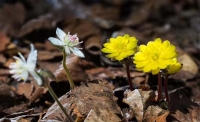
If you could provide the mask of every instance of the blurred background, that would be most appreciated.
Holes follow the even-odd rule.
[[[27,57],[30,49],[31,42],[38,51],[38,58],[37,69],[48,69],[53,72],[58,80],[58,82],[52,81],[51,85],[58,96],[61,96],[70,90],[66,75],[61,65],[62,57],[62,52],[53,47],[47,37],[56,37],[56,28],[59,27],[67,33],[78,35],[80,41],[83,41],[80,46],[85,55],[84,60],[73,55],[67,58],[67,65],[71,72],[76,85],[80,85],[83,82],[98,79],[102,79],[108,81],[111,85],[113,89],[122,88],[128,85],[126,72],[122,65],[118,62],[112,61],[106,57],[101,51],[102,45],[112,37],[120,35],[128,34],[137,38],[139,44],[145,44],[149,41],[159,38],[163,40],[169,40],[172,44],[176,45],[179,56],[178,60],[183,64],[182,70],[178,73],[170,77],[168,84],[170,93],[177,89],[182,90],[170,98],[175,100],[168,104],[171,111],[179,110],[185,114],[189,111],[184,109],[189,107],[198,105],[200,101],[200,75],[199,71],[200,61],[200,0],[0,0],[0,97],[1,107],[0,117],[10,114],[17,111],[22,111],[34,106],[40,106],[36,110],[40,112],[52,104],[45,101],[53,102],[49,94],[44,89],[33,98],[33,94],[37,88],[32,86],[29,82],[25,83],[21,82],[14,82],[15,80],[11,78],[8,67],[10,63],[14,61],[13,56],[20,52]],[[142,84],[148,84],[152,89],[157,83],[157,76],[154,76],[136,71],[134,65],[130,66],[132,82],[136,87]],[[20,104],[29,99],[29,105],[24,106]],[[177,102],[173,102],[181,95],[185,97]],[[195,108],[193,111],[197,116],[200,108]],[[23,107],[10,108],[17,104]],[[122,100],[123,96],[116,96]],[[181,115],[176,118],[184,118]],[[30,76],[29,81],[33,80]],[[36,101],[37,97],[41,100]],[[15,93],[15,98],[12,97]],[[180,104],[184,101],[186,103]]]

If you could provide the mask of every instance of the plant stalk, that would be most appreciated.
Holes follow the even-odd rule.
[[[133,87],[131,78],[130,74],[129,63],[126,63],[125,65],[128,79],[129,84],[131,92],[132,91],[134,90]]]
[[[169,102],[169,98],[168,89],[167,83],[168,81],[168,77],[167,75],[164,79],[164,82],[165,94],[166,101]]]
[[[47,87],[50,93],[53,98],[57,103],[67,118],[69,122],[74,122],[74,121],[66,111],[58,99],[58,98],[54,92],[53,90],[48,83],[44,83],[45,87]]]
[[[161,101],[162,97],[162,82],[161,73],[159,71],[158,76],[158,101],[157,99],[158,102]]]
[[[67,56],[65,51],[63,51],[63,63],[62,61],[64,69],[68,78],[70,86],[71,89],[75,88],[75,86],[70,73],[66,65],[66,58]]]

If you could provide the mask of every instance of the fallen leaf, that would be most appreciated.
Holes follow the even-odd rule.
[[[54,45],[53,46],[51,42],[47,40],[48,41],[45,41],[44,45],[46,50],[52,51],[57,50],[58,50]]]
[[[179,79],[186,80],[194,78],[197,74],[198,72],[198,66],[191,57],[192,56],[187,55],[189,54],[184,53],[182,55],[181,53],[178,57],[178,61],[182,63],[183,64],[182,68],[179,72],[174,75],[170,76],[171,77],[175,79]]]
[[[87,114],[89,114],[91,110],[94,110],[94,116],[101,114],[103,116],[99,116],[99,119],[101,119],[106,122],[106,120],[109,120],[109,118],[112,118],[114,122],[116,122],[114,120],[119,120],[121,119],[117,116],[121,116],[121,111],[116,102],[117,98],[113,95],[112,89],[110,89],[108,82],[95,80],[96,81],[89,81],[91,82],[81,84],[81,86],[75,88],[68,93],[64,95],[60,98],[59,99],[61,103],[67,111],[71,116],[76,117],[73,119],[82,119],[87,117],[87,115],[92,116]],[[55,118],[63,118],[64,116],[62,112],[58,106],[55,102],[48,110],[46,114],[41,121],[44,121],[50,120],[52,121],[57,119]],[[109,117],[107,113],[107,111],[109,113]],[[92,115],[93,117],[93,112]]]
[[[14,106],[16,104],[17,100],[17,98],[15,92],[12,87],[2,82],[0,84],[0,101],[1,105],[0,103],[0,108],[4,108],[3,109]]]
[[[200,109],[199,105],[198,107],[191,106],[193,107],[187,109],[186,107],[187,111],[188,109],[188,113],[186,114],[178,110],[174,113],[171,113],[171,114],[168,118],[167,120],[169,121],[173,121],[188,122],[199,122],[200,120],[200,115],[199,117],[200,113]]]
[[[119,17],[120,8],[117,6],[106,6],[102,4],[96,4],[92,5],[89,9],[91,12],[91,17],[94,18],[98,17],[103,19],[110,20],[117,20]]]
[[[61,62],[57,62],[43,61],[38,61],[38,66],[39,64],[40,69],[47,69],[52,72],[55,72],[58,68],[60,66]],[[53,65],[52,66],[52,64],[53,64]]]
[[[194,61],[189,55],[185,53],[185,54],[180,55],[178,58],[179,62],[180,62],[184,65],[183,66],[181,70],[189,72],[195,75],[198,73],[198,67],[196,63]]]
[[[92,109],[88,114],[85,120],[83,121],[86,122],[96,122],[94,121],[99,122],[121,122],[122,120],[112,112],[110,111],[99,108],[97,108],[94,110]]]
[[[145,112],[147,109],[147,107],[153,103],[152,100],[155,96],[155,92],[153,91],[143,91],[140,89],[136,89],[132,91],[127,91],[123,94],[125,94],[125,98],[123,99],[123,103],[124,102],[129,105],[130,109],[132,110],[135,115],[136,119],[140,122],[142,122],[145,118],[144,119]]]
[[[10,76],[9,69],[5,68],[0,68],[0,82],[7,83],[8,83],[10,78],[8,78],[9,74]]]
[[[0,54],[0,63],[4,64],[6,61],[6,57],[5,59],[4,55]]]
[[[155,8],[156,5],[158,5],[154,3],[158,1],[157,0],[153,0],[151,1],[145,1],[143,5],[142,3],[142,7],[139,7],[137,10],[133,11],[132,12],[129,18],[125,23],[125,25],[130,26],[135,26],[140,24],[146,21],[149,17]]]
[[[34,88],[33,84],[24,82],[16,82],[15,86],[16,90],[16,93],[19,95],[23,95],[28,99],[32,94],[34,90]]]
[[[35,113],[35,109],[28,109],[26,105],[24,104],[22,104],[18,106],[15,106],[11,109],[13,109],[13,112],[9,115],[6,116],[1,119],[0,118],[0,122],[6,122],[4,121],[9,122],[32,122],[32,120],[36,119],[41,115],[44,113]],[[21,111],[23,112],[18,112]]]
[[[186,89],[177,89],[171,93],[170,94],[170,102],[168,104],[168,110],[169,108],[170,112],[175,113],[176,111],[180,111],[183,115],[185,115],[189,113],[188,109],[192,109],[192,107],[200,106],[198,104],[192,101],[189,95],[189,91]]]
[[[167,122],[166,119],[167,115],[168,117],[169,111],[165,110],[164,110],[161,108],[157,106],[149,106],[145,112],[144,115],[144,120],[141,122]]]
[[[74,55],[70,55],[72,56],[68,56],[66,60],[66,64],[68,69],[69,69],[70,73],[71,73],[72,79],[74,82],[78,82],[83,81],[88,78],[88,76],[84,70],[81,63],[81,59],[78,57]],[[54,72],[54,74],[56,77],[58,81],[68,81],[68,80],[65,70],[63,68],[62,64],[61,64],[58,69]]]
[[[102,40],[100,35],[94,35],[90,37],[85,41],[84,46],[84,50],[85,48],[87,52],[88,51],[90,54],[95,55],[100,55],[101,53],[102,44],[101,40]]]
[[[25,7],[19,2],[17,2],[13,4],[5,4],[5,5],[1,7],[0,12],[1,19],[0,20],[0,28],[1,26],[0,30],[7,35],[9,35],[16,36],[18,33],[24,21],[25,21],[26,15]]]
[[[4,51],[9,43],[10,43],[10,38],[6,36],[6,35],[1,32],[0,33],[0,41],[1,43],[0,48],[0,52]]]
[[[80,39],[80,41],[83,41],[84,44],[86,40],[84,40],[90,36],[97,35],[101,35],[101,34],[98,28],[92,23],[88,20],[83,20],[75,19],[71,21],[70,21],[67,19],[64,23],[65,28],[63,28],[63,31],[67,32],[66,33],[70,32],[70,34],[76,34],[77,32],[77,35]]]
[[[48,51],[44,51],[46,50],[42,51],[41,50],[39,51],[38,52],[38,60],[43,61],[51,60],[51,59],[59,57],[62,57],[62,52],[54,51],[55,52]]]

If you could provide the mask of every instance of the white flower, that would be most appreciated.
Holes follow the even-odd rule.
[[[84,54],[78,49],[80,48],[74,47],[81,43],[83,42],[79,42],[79,39],[76,34],[74,35],[70,35],[69,31],[67,35],[64,31],[60,30],[62,29],[57,28],[56,31],[56,33],[59,39],[53,37],[49,37],[48,40],[50,40],[51,43],[60,49],[63,50],[69,55],[71,54],[71,52],[76,55],[80,57],[84,57]]]
[[[34,50],[34,47],[31,43],[30,47],[31,45],[31,50],[28,56],[27,61],[25,59],[21,53],[18,53],[20,57],[15,56],[12,58],[16,59],[16,62],[11,63],[9,67],[11,69],[10,72],[10,73],[14,75],[12,77],[16,79],[18,80],[16,81],[18,81],[22,80],[27,81],[29,72],[37,82],[39,84],[37,85],[42,85],[42,81],[40,77],[36,72],[35,70],[37,58],[37,50]]]

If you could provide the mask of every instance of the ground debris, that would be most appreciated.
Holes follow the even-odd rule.
[[[69,114],[75,119],[80,121],[87,117],[87,121],[89,122],[92,115],[92,119],[98,119],[102,121],[103,122],[107,122],[107,120],[111,120],[109,121],[112,122],[121,121],[120,117],[122,117],[120,108],[119,107],[116,102],[117,98],[113,96],[113,92],[112,90],[107,82],[98,80],[95,80],[90,82],[84,83],[83,82],[81,86],[75,88],[66,94],[61,97],[60,100],[62,104],[66,109]],[[55,102],[48,110],[46,114],[41,121],[45,121],[44,122],[49,120],[54,121],[52,120],[57,120],[57,118],[62,118],[65,116]],[[94,117],[98,114],[98,118]]]
[[[133,91],[126,91],[125,94],[125,99],[124,97],[123,102],[127,103],[132,111],[135,115],[136,118],[138,122],[152,122],[156,121],[157,122],[161,122],[158,120],[162,120],[162,122],[165,122],[166,120],[166,118],[169,113],[169,111],[163,109],[156,105],[154,101],[153,101],[156,96],[154,91],[150,90],[146,91],[144,91],[141,89],[136,89]]]

